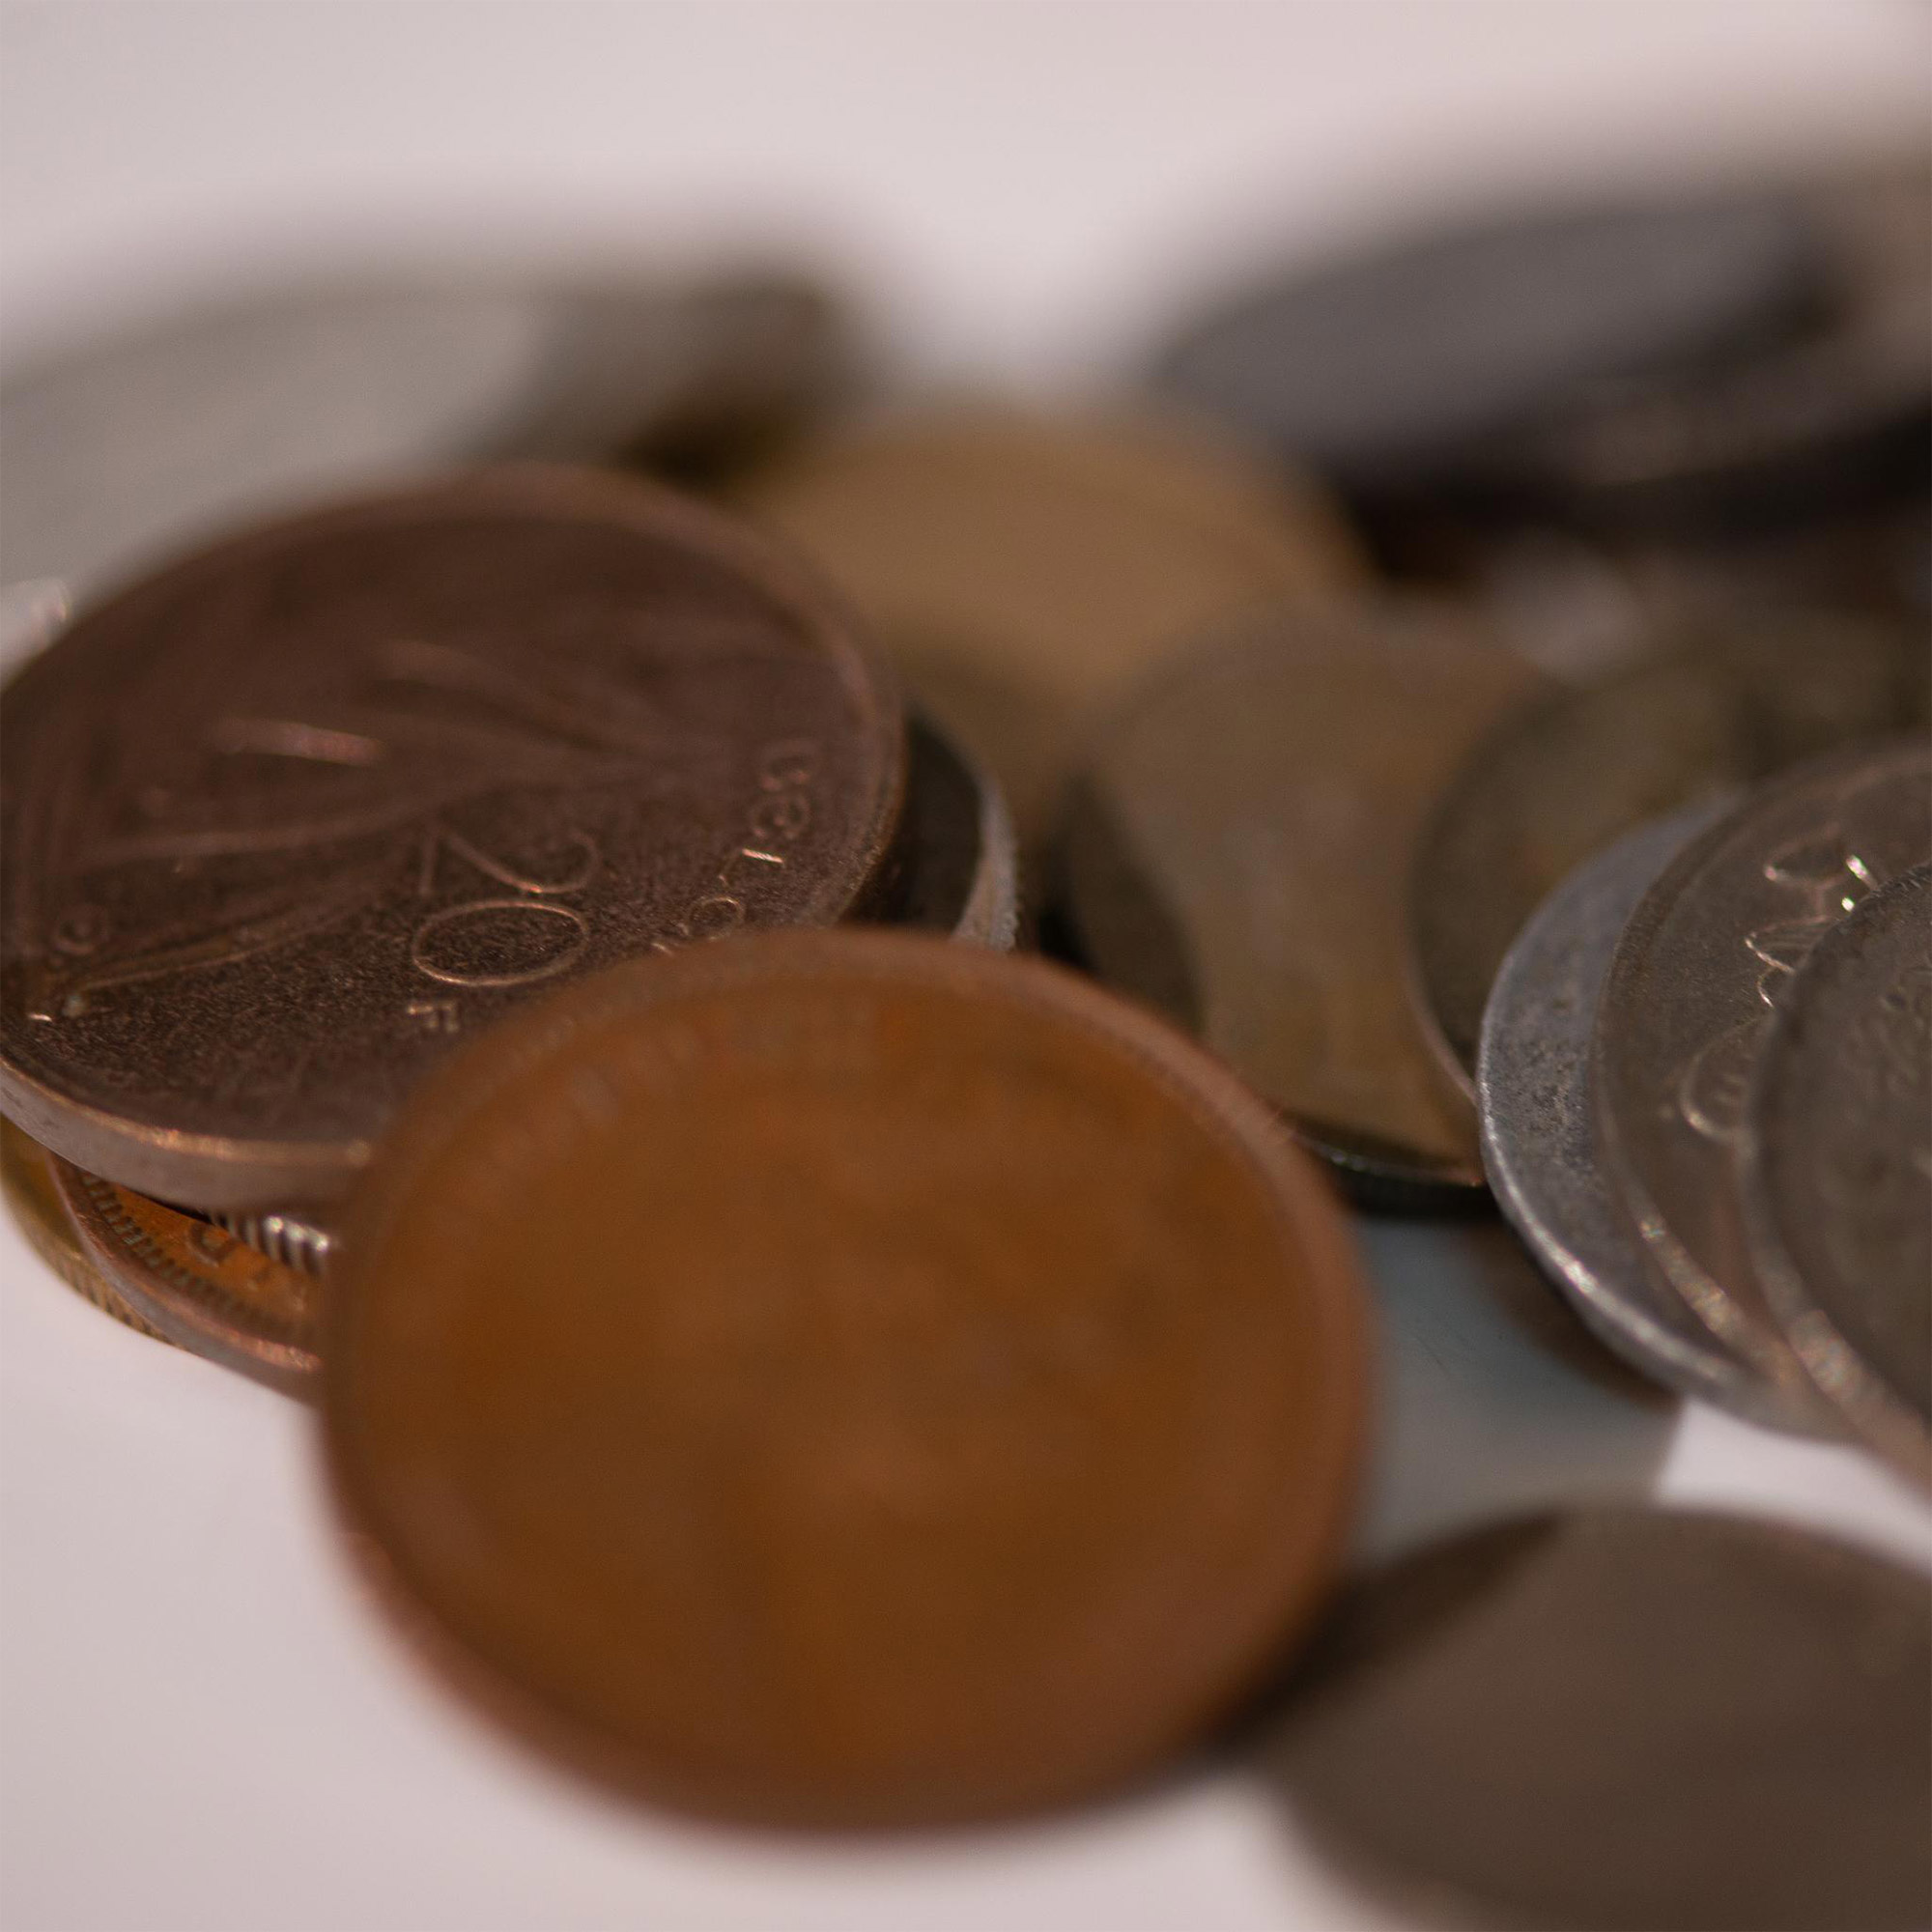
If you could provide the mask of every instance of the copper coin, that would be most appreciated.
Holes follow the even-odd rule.
[[[1397,605],[1292,610],[1174,662],[1147,683],[1097,730],[1065,821],[1060,895],[1076,952],[1106,980],[1163,1008],[1231,1062],[1372,1205],[1437,1205],[1474,1197],[1483,1184],[1474,1114],[1439,1074],[1407,988],[1403,894],[1413,843],[1437,791],[1496,716],[1538,688],[1540,675],[1445,609]]]
[[[742,502],[827,573],[897,656],[912,693],[1005,789],[1024,844],[1042,832],[1080,721],[1175,641],[1285,594],[1351,585],[1364,572],[1350,536],[1311,486],[1276,477],[1218,440],[1157,415],[1051,415],[987,404],[915,411],[807,445],[749,480]]]
[[[321,1289],[313,1275],[284,1266],[216,1225],[116,1185],[56,1157],[52,1163],[55,1184],[90,1264],[149,1330],[179,1346],[287,1393],[308,1395],[316,1373]]]
[[[1860,1436],[1923,1486],[1932,1490],[1932,867],[1920,866],[1865,898],[1821,940],[1799,971],[1767,1037],[1747,1106],[1741,1181],[1753,1267],[1795,1352],[1818,1388]]]
[[[761,1822],[910,1825],[1024,1810],[1123,1780],[1202,1731],[1303,1628],[1335,1567],[1354,1491],[1368,1395],[1364,1294],[1342,1218],[1320,1179],[1235,1079],[1178,1035],[1061,968],[900,932],[767,935],[611,973],[545,1004],[451,1065],[414,1099],[355,1199],[327,1335],[323,1418],[341,1505],[410,1625],[499,1717],[595,1774],[680,1807]]]
[[[0,1118],[0,1188],[26,1241],[48,1267],[87,1301],[123,1323],[156,1339],[163,1339],[115,1290],[84,1250],[61,1197],[54,1173],[54,1157],[12,1123]]]
[[[1625,926],[1605,980],[1592,1045],[1590,1081],[1606,1178],[1656,1267],[1716,1336],[1787,1396],[1797,1418],[1830,1420],[1766,1304],[1743,1229],[1735,1176],[1749,1081],[1776,1009],[1809,951],[1869,893],[1932,856],[1932,748],[1915,739],[1835,754],[1767,784],[1679,854],[1649,890]]]
[[[1680,633],[1676,644],[1603,681],[1573,691],[1557,691],[1509,716],[1472,751],[1435,808],[1420,842],[1409,887],[1410,942],[1423,1012],[1453,1074],[1471,1094],[1483,1009],[1503,957],[1532,912],[1576,867],[1636,825],[1849,742],[1909,727],[1927,717],[1928,668],[1921,639],[1903,630],[1840,615],[1758,615]]]
[[[1295,1686],[1264,1759],[1296,1818],[1359,1875],[1438,1920],[1598,1932],[1829,1932],[1923,1927],[1932,1914],[1932,1592],[1922,1575],[1789,1525],[1710,1514],[1611,1508],[1518,1520],[1439,1545],[1371,1578],[1341,1605]]]
[[[666,492],[589,472],[530,469],[477,472],[261,529],[187,559],[83,616],[14,678],[5,702],[5,893],[0,969],[0,1103],[27,1131],[92,1173],[203,1208],[279,1207],[340,1193],[422,1069],[526,999],[611,962],[748,926],[830,922],[862,906],[880,876],[900,801],[902,740],[894,688],[814,589],[747,532]]]

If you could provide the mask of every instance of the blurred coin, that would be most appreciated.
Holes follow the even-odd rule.
[[[1644,372],[1699,370],[1742,346],[1787,332],[1818,301],[1823,269],[1810,226],[1781,198],[1719,196],[1551,209],[1453,227],[1292,270],[1235,295],[1193,323],[1162,355],[1155,380],[1163,390],[1236,424],[1284,454],[1368,497],[1417,490],[1487,460],[1492,440],[1569,410],[1605,380]]]
[[[55,1157],[51,1166],[59,1195],[89,1262],[115,1294],[137,1314],[149,1332],[286,1393],[307,1395],[317,1368],[320,1288],[314,1276],[280,1264],[226,1230],[102,1179]]]
[[[1303,1143],[1335,1164],[1367,1205],[1443,1205],[1472,1198],[1483,1185],[1473,1114],[1438,1074],[1406,986],[1402,890],[1415,838],[1435,794],[1487,726],[1539,685],[1537,673],[1446,609],[1397,605],[1288,610],[1164,666],[1100,726],[1071,795],[1062,842],[1060,896],[1075,952],[1104,979],[1169,1010],[1288,1115]]]
[[[1847,616],[1758,613],[1679,632],[1676,646],[1580,690],[1552,693],[1509,717],[1475,748],[1442,794],[1420,839],[1409,890],[1410,942],[1424,1017],[1459,1081],[1471,1084],[1485,1000],[1506,952],[1536,904],[1571,870],[1624,831],[1683,805],[1739,786],[1841,744],[1923,723],[1932,677],[1921,637]]]
[[[453,270],[446,276],[347,275],[183,313],[11,376],[0,392],[0,579],[52,579],[81,595],[222,526],[453,463],[501,456],[587,461],[630,451],[690,472],[721,467],[808,416],[840,384],[851,355],[846,325],[827,297],[800,277],[750,273],[687,284],[541,285]]]
[[[1594,1333],[1639,1371],[1669,1387],[1715,1402],[1753,1419],[1785,1426],[1809,1420],[1719,1342],[1649,1264],[1643,1243],[1606,1186],[1587,1086],[1589,1049],[1605,971],[1630,914],[1673,855],[1719,815],[1719,805],[1708,802],[1642,826],[1579,867],[1547,897],[1517,939],[1497,975],[1483,1023],[1477,1081],[1485,1170],[1503,1211]]]
[[[1742,1143],[1742,1191],[1754,1268],[1794,1350],[1818,1387],[1862,1438],[1927,1488],[1932,1488],[1932,868],[1920,866],[1865,898],[1819,942],[1795,978],[1759,1058]]]
[[[1590,1080],[1605,1176],[1657,1268],[1719,1341],[1826,1423],[1827,1414],[1772,1318],[1747,1250],[1735,1182],[1746,1091],[1776,1009],[1810,949],[1869,893],[1932,855],[1932,748],[1918,738],[1817,760],[1763,787],[1677,856],[1644,896],[1619,938],[1604,985],[1593,1040]]]
[[[702,1812],[770,1823],[909,1825],[1020,1810],[1116,1783],[1199,1733],[1305,1625],[1334,1567],[1352,1499],[1366,1411],[1363,1293],[1341,1215],[1318,1179],[1232,1076],[1165,1027],[1060,968],[908,934],[852,930],[750,938],[600,977],[532,1010],[419,1093],[356,1198],[328,1331],[324,1409],[329,1460],[345,1514],[433,1655],[524,1732],[627,1788]]]
[[[1779,1932],[1923,1927],[1932,1912],[1932,1591],[1919,1574],[1792,1526],[1704,1513],[1599,1509],[1519,1520],[1442,1543],[1376,1576],[1347,1599],[1297,1678],[1264,1761],[1295,1815],[1355,1872],[1436,1918],[1596,1932],[1684,1932],[1688,1927]]]
[[[898,657],[911,690],[939,724],[999,780],[1025,844],[1043,832],[1079,721],[1174,641],[1281,595],[1351,583],[1363,570],[1351,540],[1325,503],[1306,487],[1276,480],[1214,439],[1158,416],[1057,416],[994,405],[959,405],[911,412],[803,447],[750,479],[743,503],[827,573]]]
[[[907,855],[907,878],[895,911],[895,922],[1001,951],[1010,951],[1016,943],[1020,917],[1018,865],[1011,823],[997,781],[957,749],[938,728],[915,714],[907,722],[907,777],[901,845]]]
[[[895,691],[813,587],[744,530],[663,491],[582,470],[492,469],[260,529],[189,558],[84,615],[14,678],[4,709],[6,879],[0,997],[0,1103],[28,1132],[94,1174],[203,1208],[278,1208],[339,1194],[422,1068],[520,1001],[612,961],[753,925],[829,922],[862,907],[883,875],[900,799],[901,727]]]

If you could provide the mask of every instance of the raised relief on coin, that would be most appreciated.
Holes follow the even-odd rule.
[[[1496,717],[1538,688],[1539,674],[1445,609],[1397,606],[1288,610],[1171,663],[1100,725],[1069,800],[1061,855],[1062,895],[1075,950],[1102,978],[1165,1009],[1229,1060],[1369,1202],[1465,1200],[1483,1185],[1473,1113],[1438,1071],[1408,995],[1403,893],[1414,839],[1437,789]]]
[[[618,960],[753,926],[838,920],[875,889],[899,804],[901,745],[895,694],[832,611],[754,539],[695,506],[634,483],[564,470],[488,471],[273,526],[185,560],[81,617],[10,686],[5,708],[6,872],[0,991],[0,1100],[26,1128],[92,1172],[207,1208],[271,1207],[338,1193],[421,1069],[525,998]]]
[[[1593,1040],[1591,1079],[1606,1173],[1657,1267],[1719,1339],[1776,1383],[1797,1410],[1824,1416],[1766,1305],[1741,1225],[1734,1167],[1751,1072],[1797,970],[1811,948],[1876,888],[1932,856],[1932,752],[1915,740],[1814,761],[1766,786],[1679,855],[1643,898],[1621,937],[1605,980]]]
[[[1160,1023],[1062,969],[900,932],[766,935],[603,977],[531,1011],[420,1091],[355,1196],[326,1341],[325,1438],[345,1515],[431,1654],[517,1729],[627,1788],[717,1816],[810,1825],[923,1825],[1061,1803],[1130,1776],[1209,1725],[1307,1622],[1340,1556],[1365,1416],[1364,1298],[1340,1213],[1317,1176],[1236,1079]]]
[[[1757,1066],[1743,1142],[1743,1192],[1753,1263],[1774,1313],[1814,1383],[1856,1433],[1923,1486],[1932,1489],[1932,867],[1919,866],[1863,898],[1816,946],[1782,1001]]]

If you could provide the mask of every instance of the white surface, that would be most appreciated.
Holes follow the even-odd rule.
[[[209,286],[367,245],[576,255],[652,247],[685,259],[746,238],[828,245],[859,271],[919,360],[1045,384],[1102,376],[1251,231],[1290,242],[1501,186],[1569,178],[1653,179],[1829,153],[1923,128],[1931,11],[1912,0],[1355,5],[927,6],[137,5],[8,5],[0,18],[0,363]],[[1238,1762],[1186,1770],[1129,1802],[1029,1830],[880,1847],[810,1845],[713,1833],[610,1808],[504,1747],[418,1675],[360,1601],[332,1543],[302,1411],[109,1323],[45,1275],[9,1226],[0,1229],[0,1918],[7,1932],[336,1932],[336,1928],[1371,1928],[1401,1922],[1347,1891],[1303,1852],[1281,1804]],[[1378,1549],[1506,1504],[1606,1490],[1774,1510],[1932,1562],[1932,1512],[1852,1453],[1783,1441],[1701,1409],[1677,1417],[1600,1380],[1494,1234],[1378,1228],[1368,1241],[1389,1319],[1389,1417],[1363,1539]]]

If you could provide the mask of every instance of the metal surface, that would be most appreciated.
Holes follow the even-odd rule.
[[[1366,1302],[1343,1218],[1324,1185],[1238,1082],[1173,1031],[1061,968],[903,933],[853,931],[754,937],[603,976],[513,1021],[419,1093],[356,1199],[326,1345],[325,1438],[341,1506],[408,1628],[500,1718],[589,1772],[675,1805],[763,1823],[909,1825],[1024,1810],[1120,1782],[1201,1733],[1309,1621],[1333,1572],[1351,1510],[1367,1412]]]
[[[1789,1341],[1817,1386],[1857,1434],[1922,1486],[1932,1490],[1932,867],[1919,866],[1865,899],[1819,942],[1795,978],[1758,1060],[1740,1149],[1741,1186],[1754,1269]]]
[[[1639,1371],[1667,1386],[1776,1426],[1807,1426],[1808,1406],[1797,1409],[1719,1342],[1650,1264],[1642,1242],[1607,1187],[1586,1083],[1590,1044],[1604,975],[1627,918],[1674,854],[1714,821],[1720,805],[1693,806],[1630,833],[1571,874],[1544,902],[1517,939],[1497,975],[1484,1021],[1477,1082],[1484,1166],[1501,1209],[1595,1334]]]
[[[0,1105],[32,1135],[95,1174],[203,1208],[285,1208],[339,1194],[416,1076],[456,1043],[526,999],[598,967],[746,926],[830,922],[863,907],[883,877],[900,803],[902,734],[895,689],[813,587],[748,532],[670,494],[588,471],[492,469],[273,526],[192,557],[83,616],[12,681],[4,706],[6,893],[0,983]]]
[[[998,951],[1011,951],[1018,940],[1020,913],[1018,862],[1011,821],[997,781],[930,723],[915,714],[907,722],[907,779],[902,845],[907,854],[907,877],[895,912],[895,922]]]
[[[1098,727],[1070,798],[1062,843],[1060,895],[1076,951],[1104,979],[1162,1008],[1232,1063],[1369,1205],[1438,1205],[1475,1198],[1483,1185],[1473,1111],[1437,1071],[1407,987],[1402,893],[1415,838],[1439,788],[1494,719],[1538,688],[1538,674],[1445,609],[1395,605],[1288,609],[1168,665]]]
[[[1344,1603],[1293,1686],[1261,1755],[1302,1831],[1426,1921],[1598,1932],[1918,1932],[1932,1917],[1932,1593],[1923,1575],[1786,1524],[1699,1513],[1607,1509],[1518,1520],[1439,1545],[1371,1578]]]
[[[1646,895],[1625,926],[1605,980],[1592,1044],[1590,1081],[1605,1177],[1659,1270],[1714,1335],[1799,1404],[1809,1403],[1827,1428],[1831,1420],[1765,1303],[1744,1236],[1735,1179],[1747,1089],[1776,1009],[1808,952],[1870,892],[1932,855],[1932,746],[1918,738],[1834,755],[1772,781],[1678,855]]]

